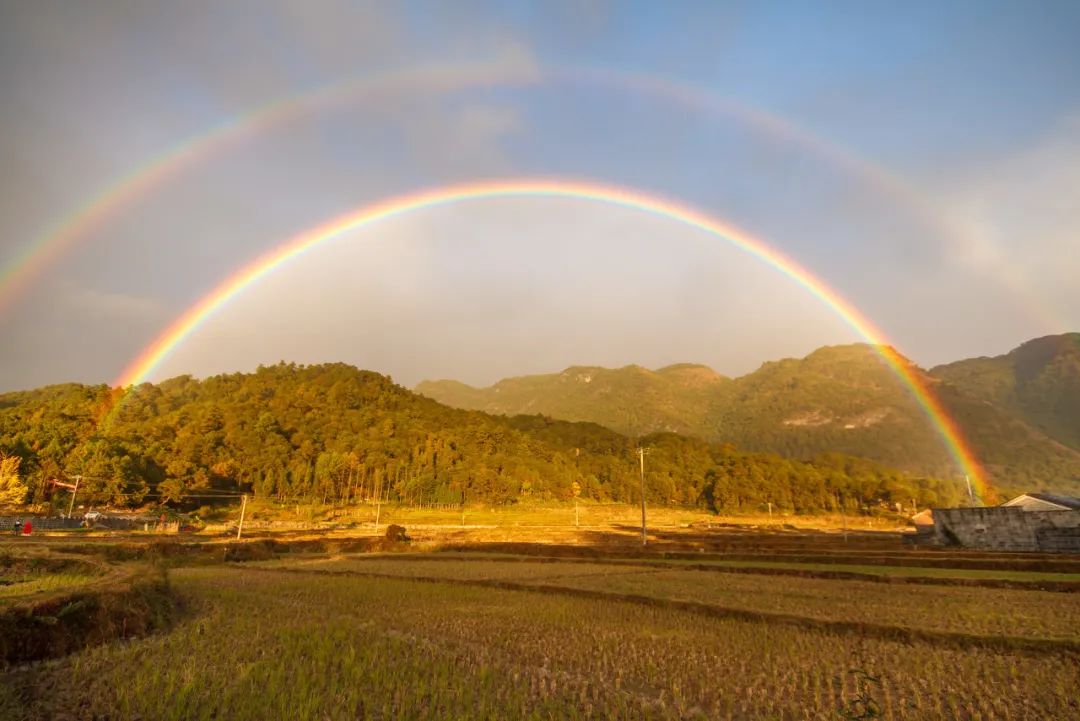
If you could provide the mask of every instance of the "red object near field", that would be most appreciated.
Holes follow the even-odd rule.
[[[30,521],[26,521],[22,528],[22,535],[30,536],[32,532],[32,524]]]

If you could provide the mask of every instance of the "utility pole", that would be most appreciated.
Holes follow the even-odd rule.
[[[242,495],[242,505],[240,518],[237,531],[236,540],[240,540],[241,538],[242,531],[246,510],[247,494]]]
[[[842,526],[844,542],[847,542],[848,533],[847,532],[846,515],[843,509],[838,491],[836,493],[836,498],[837,506],[840,511],[842,520]]]
[[[79,483],[82,479],[82,475],[77,475],[72,477],[75,479],[75,483],[72,489],[72,494],[69,506],[68,519],[72,518],[72,515]]]
[[[640,467],[641,503],[641,523],[642,543],[643,547],[647,545],[646,505],[645,492],[644,459],[645,451],[644,447],[638,447]]]
[[[969,502],[971,507],[975,507],[975,504],[972,487],[969,476],[966,473],[964,477],[969,497]]]
[[[377,508],[374,531],[375,535],[378,536],[379,521],[381,513],[382,493],[382,489],[381,487],[376,490],[376,498]]]
[[[572,493],[574,500],[575,522],[575,528],[579,527],[579,521],[578,498],[581,492],[581,487],[579,481],[574,481],[572,484]]]

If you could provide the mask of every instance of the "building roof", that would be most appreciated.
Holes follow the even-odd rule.
[[[928,525],[932,526],[934,523],[933,514],[931,509],[925,509],[912,516],[911,521],[917,526],[924,525]]]
[[[1032,499],[1059,507],[1063,510],[1080,510],[1080,498],[1055,494],[1037,492],[1032,493],[1025,493],[1002,504],[1004,506],[1016,506],[1025,505],[1026,499]]]

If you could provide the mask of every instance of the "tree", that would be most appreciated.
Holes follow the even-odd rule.
[[[28,488],[19,475],[20,466],[22,459],[18,456],[12,456],[0,455],[0,505],[11,505],[20,504],[24,501],[27,494]]]
[[[162,503],[178,503],[182,501],[186,494],[187,490],[183,481],[177,478],[170,477],[163,481],[158,485],[158,489]]]
[[[596,424],[558,421],[541,416],[504,417],[453,409],[412,393],[380,375],[339,364],[301,366],[283,364],[261,368],[257,373],[223,375],[201,381],[182,376],[156,385],[144,384],[128,396],[106,426],[95,421],[111,392],[106,386],[65,385],[0,395],[0,454],[21,458],[14,497],[44,499],[44,482],[65,473],[83,475],[80,499],[135,506],[157,496],[174,505],[196,495],[254,491],[259,497],[351,503],[376,496],[412,502],[457,503],[462,498],[490,503],[586,498],[597,503],[638,499],[638,464],[635,441]],[[957,482],[913,477],[864,460],[834,453],[799,461],[667,433],[657,433],[643,439],[653,450],[647,479],[651,501],[701,506],[724,512],[753,512],[770,503],[785,510],[812,512],[829,508],[837,491],[856,508],[915,498],[921,508],[936,497],[941,503],[960,497]]]

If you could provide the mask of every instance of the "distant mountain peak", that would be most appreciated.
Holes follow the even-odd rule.
[[[698,375],[705,377],[716,379],[722,379],[727,377],[719,373],[709,366],[703,364],[691,363],[676,363],[656,369],[656,373],[663,375]]]
[[[1006,409],[1027,423],[1059,442],[1074,449],[1080,449],[1080,332],[1038,337],[1025,342],[1003,355],[992,357],[981,357],[958,361],[933,368],[931,374],[947,381],[970,396]]]
[[[636,364],[613,368],[583,365],[571,366],[558,373],[507,378],[484,390],[447,382],[419,384],[417,391],[445,404],[503,415],[539,414],[564,420],[592,422],[630,436],[667,431],[803,459],[832,451],[865,457],[913,472],[951,476],[957,473],[954,461],[919,404],[885,361],[882,352],[920,375],[958,422],[992,478],[1011,488],[1033,490],[1041,488],[1080,489],[1080,333],[1031,340],[1005,357],[969,360],[926,371],[888,347],[857,343],[821,347],[803,357],[766,362],[757,371],[731,379],[703,364],[678,363],[651,370]]]

